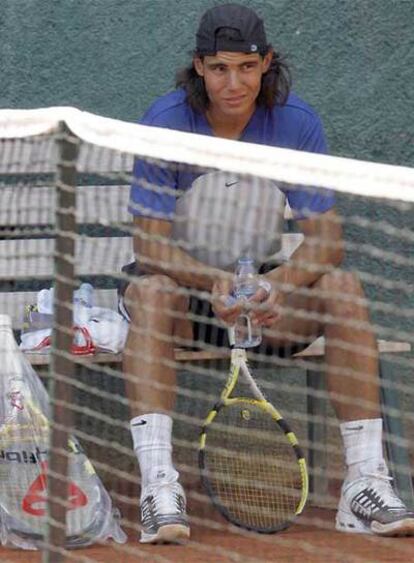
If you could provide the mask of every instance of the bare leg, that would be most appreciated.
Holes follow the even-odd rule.
[[[323,292],[337,294],[324,300],[324,308],[327,315],[332,317],[332,320],[327,320],[324,325],[324,330],[326,341],[327,387],[338,418],[342,421],[380,418],[379,396],[378,361],[378,354],[376,338],[369,323],[369,315],[363,291],[359,281],[353,274],[348,273],[337,276],[326,276],[320,280],[319,285]],[[342,292],[343,298],[338,297]]]
[[[154,275],[136,278],[129,286],[125,295],[125,305],[130,315],[131,321],[124,357],[124,373],[132,418],[130,425],[134,449],[139,464],[141,476],[141,542],[146,543],[180,542],[188,538],[190,534],[186,513],[186,503],[184,490],[178,481],[179,477],[172,460],[172,412],[175,406],[176,390],[176,372],[174,366],[174,335],[191,338],[192,326],[186,318],[188,299],[178,293],[178,285],[168,276]]]
[[[378,355],[375,336],[369,324],[369,316],[363,290],[357,277],[351,273],[338,271],[334,273],[323,275],[313,287],[309,295],[291,294],[286,305],[291,310],[273,327],[274,335],[269,338],[270,343],[276,344],[306,341],[311,342],[318,336],[324,334],[326,341],[326,355],[327,387],[335,410],[340,421],[370,419],[379,417]]]
[[[188,298],[177,293],[178,286],[170,277],[159,275],[139,277],[126,289],[125,302],[131,318],[131,324],[124,354],[123,368],[126,380],[126,390],[130,402],[131,416],[149,413],[170,413],[174,409],[176,389],[176,372],[173,366],[174,356],[174,334],[189,338],[192,330],[189,321],[182,321],[176,317],[186,313],[188,306]]]

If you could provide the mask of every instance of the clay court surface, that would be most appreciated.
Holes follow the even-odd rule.
[[[414,538],[384,538],[336,532],[333,527],[334,511],[309,509],[297,523],[287,531],[274,535],[261,536],[253,534],[247,534],[229,527],[217,520],[218,530],[211,529],[215,525],[210,519],[210,530],[201,525],[193,525],[191,541],[185,546],[143,546],[136,541],[131,532],[127,545],[108,544],[70,552],[66,561],[82,562],[119,563],[129,563],[147,561],[198,563],[229,562],[281,562],[292,563],[315,562],[339,562],[343,563],[372,562],[407,562],[414,561]],[[41,554],[37,552],[26,552],[0,548],[0,562],[5,563],[39,563],[43,560]]]

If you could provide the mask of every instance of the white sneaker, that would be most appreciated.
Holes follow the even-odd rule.
[[[391,484],[392,480],[385,466],[379,466],[378,472],[365,474],[351,481],[345,481],[342,487],[341,496],[336,517],[336,529],[343,532],[374,534],[384,536],[414,536],[414,512],[408,510],[404,503],[396,494]]]
[[[190,537],[190,530],[186,513],[186,498],[182,487],[176,480],[172,481],[160,480],[148,486],[142,491],[141,498],[141,543],[181,543]]]

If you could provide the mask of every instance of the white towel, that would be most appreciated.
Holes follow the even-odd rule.
[[[85,335],[89,335],[93,347],[101,351],[117,353],[123,349],[126,341],[128,330],[128,322],[118,313],[110,309],[93,306],[93,287],[89,284],[82,284],[78,290],[74,292],[74,301],[73,322],[74,326],[84,330],[76,330],[73,348],[74,353],[91,353],[91,347],[88,349]],[[20,348],[25,351],[30,351],[34,353],[47,353],[50,349],[52,328],[43,328],[45,329],[22,331]],[[41,290],[37,296],[37,308],[39,313],[53,314],[53,288]]]

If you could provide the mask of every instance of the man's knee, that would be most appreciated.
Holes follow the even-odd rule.
[[[137,278],[127,286],[124,298],[126,307],[130,311],[145,308],[156,311],[162,309],[166,310],[170,309],[174,310],[188,308],[188,299],[179,290],[179,286],[173,279],[166,275],[158,274],[156,275],[144,276]]]
[[[354,272],[337,271],[324,275],[320,280],[319,287],[324,305],[324,309],[328,312],[340,313],[343,316],[351,318],[359,315],[358,311],[363,312],[364,316],[367,308],[367,301],[359,278]]]
[[[363,291],[359,277],[355,273],[338,270],[334,271],[334,272],[323,275],[320,280],[320,287],[325,292],[335,294],[341,294],[341,293],[350,295],[363,296]]]

